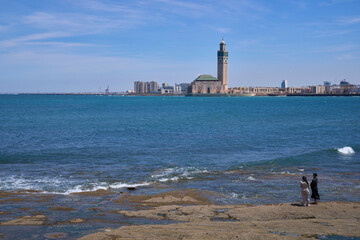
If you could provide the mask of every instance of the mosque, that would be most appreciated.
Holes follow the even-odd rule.
[[[221,94],[228,93],[228,52],[226,49],[226,44],[223,38],[220,44],[220,49],[217,53],[217,61],[218,65],[217,72],[217,78],[210,75],[201,75],[194,80],[190,85],[189,89],[189,93],[194,94]]]

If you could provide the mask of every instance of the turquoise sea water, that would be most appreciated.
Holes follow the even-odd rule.
[[[154,186],[172,189],[194,188],[208,190],[218,193],[217,201],[225,203],[256,203],[289,202],[299,198],[299,182],[302,174],[311,179],[312,172],[318,172],[320,193],[322,200],[360,200],[360,97],[239,97],[235,98],[177,97],[85,96],[70,95],[66,96],[52,95],[0,95],[0,190],[15,190],[28,189],[61,194],[101,189],[120,191],[127,186],[140,186],[146,194]]]

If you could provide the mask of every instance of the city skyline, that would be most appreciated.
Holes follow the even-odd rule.
[[[216,54],[214,48],[223,36],[230,52],[229,87],[248,86],[279,86],[285,78],[290,86],[321,85],[325,80],[337,85],[343,78],[354,84],[360,84],[360,31],[360,2],[348,0],[296,1],[229,1],[222,3],[215,1],[185,1],[181,0],[123,1],[98,0],[84,1],[44,1],[30,2],[18,0],[5,0],[1,2],[0,19],[0,93],[25,92],[95,92],[110,85],[110,91],[125,91],[133,88],[133,81],[153,81],[173,84],[193,81],[200,74],[216,75]]]

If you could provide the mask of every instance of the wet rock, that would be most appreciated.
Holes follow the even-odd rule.
[[[88,210],[93,211],[98,211],[103,210],[103,208],[95,207],[90,207],[92,208],[88,208]]]
[[[99,189],[100,190],[92,191],[82,192],[72,193],[73,195],[90,196],[105,196],[114,195],[115,193],[111,191],[107,190]]]
[[[47,221],[47,217],[44,215],[36,215],[34,216],[23,216],[13,220],[2,222],[0,222],[0,225],[38,225],[45,225]]]
[[[55,206],[56,207],[51,207],[50,210],[59,211],[71,211],[75,210],[75,209],[71,207],[67,207]]]
[[[10,214],[10,212],[0,211],[0,215],[6,215]]]
[[[16,198],[7,199],[3,200],[0,200],[0,203],[17,202],[21,202],[26,201],[24,199],[16,197]]]
[[[132,191],[138,189],[135,187],[127,187],[128,190]]]
[[[17,194],[12,192],[10,192],[0,191],[0,197],[8,197],[17,196]]]
[[[78,218],[74,219],[72,219],[67,222],[71,223],[80,223],[84,222],[84,219]]]
[[[67,237],[67,234],[62,232],[53,232],[55,233],[50,233],[44,234],[44,237],[48,239],[59,239]]]

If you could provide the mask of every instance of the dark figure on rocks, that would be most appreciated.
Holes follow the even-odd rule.
[[[317,204],[317,202],[320,198],[318,191],[318,184],[317,173],[313,173],[313,177],[312,181],[310,185],[311,187],[311,191],[312,193],[311,198],[315,199],[314,200],[314,204]]]

